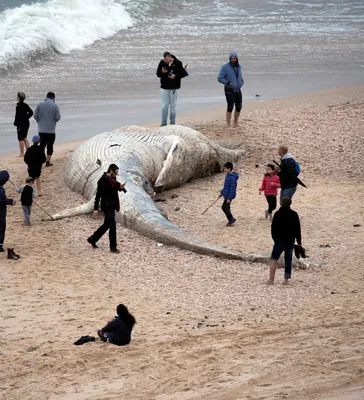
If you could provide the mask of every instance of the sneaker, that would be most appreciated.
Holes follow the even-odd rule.
[[[268,214],[269,216],[268,210],[265,210],[265,219],[268,219]]]
[[[170,125],[175,125],[175,122],[170,122]]]
[[[46,163],[46,167],[50,167],[54,165],[50,162],[48,160]]]
[[[167,123],[161,123],[160,127],[167,126]]]
[[[120,252],[117,248],[113,248],[109,250],[111,251],[110,252],[117,254],[121,253]]]
[[[104,342],[106,342],[107,339],[104,337],[101,330],[98,330],[97,333],[100,339]]]
[[[87,237],[87,242],[91,244],[93,248],[98,248],[98,245],[97,247],[96,242],[91,238],[93,237],[89,237],[88,239]]]
[[[8,253],[7,258],[13,260],[17,260],[20,258],[16,256],[12,248],[9,248],[7,249]]]
[[[233,225],[236,221],[236,220],[237,219],[233,218],[230,220],[229,221],[227,224],[227,226],[229,226]]]

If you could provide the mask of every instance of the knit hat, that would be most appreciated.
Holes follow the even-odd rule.
[[[34,178],[33,178],[29,176],[28,176],[25,181],[27,182],[25,183],[28,183],[34,181]]]
[[[37,135],[34,135],[32,139],[32,141],[34,144],[39,143],[40,139],[41,138]]]
[[[18,92],[17,95],[18,98],[23,101],[25,100],[26,96],[24,92]]]

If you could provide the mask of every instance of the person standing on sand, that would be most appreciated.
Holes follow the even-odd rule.
[[[41,183],[40,178],[41,174],[42,166],[46,161],[46,157],[44,151],[44,149],[42,150],[39,145],[40,139],[39,135],[34,135],[32,139],[33,145],[27,149],[24,157],[24,161],[28,166],[28,175],[32,177],[35,181],[37,188],[37,195],[42,197],[41,188]]]
[[[98,183],[94,206],[94,216],[98,213],[100,202],[101,199],[101,209],[104,214],[104,224],[96,230],[93,235],[86,240],[91,244],[93,248],[97,248],[96,242],[109,230],[110,251],[113,253],[121,253],[117,248],[116,235],[116,229],[115,212],[120,210],[119,196],[117,192],[122,191],[126,194],[125,184],[120,184],[116,179],[119,169],[115,164],[111,164],[108,169],[99,180]]]
[[[15,205],[16,201],[12,199],[7,198],[5,190],[3,187],[10,178],[9,174],[7,170],[1,170],[0,173],[0,252],[4,252],[4,244],[6,228],[6,223],[7,205]]]
[[[282,198],[287,197],[292,198],[296,191],[297,187],[297,175],[295,167],[295,161],[293,158],[292,154],[288,152],[288,146],[283,145],[278,148],[278,153],[281,158],[280,165],[275,167],[275,171],[279,177],[281,186],[280,199],[280,205],[282,205]]]
[[[228,220],[227,226],[232,226],[236,221],[231,212],[231,203],[234,198],[235,200],[236,194],[237,183],[239,176],[237,172],[233,171],[233,165],[230,161],[224,164],[224,171],[226,174],[223,188],[220,192],[219,198],[223,197],[224,201],[222,207],[222,209]]]
[[[19,143],[20,153],[18,157],[24,157],[24,148],[28,150],[29,144],[27,138],[28,131],[30,126],[29,119],[32,117],[33,113],[32,109],[24,101],[26,97],[25,93],[21,92],[18,92],[17,97],[16,113],[15,116],[14,125],[17,129],[17,134]]]
[[[281,207],[274,215],[271,227],[271,233],[274,243],[274,245],[271,256],[270,275],[267,285],[273,285],[274,283],[275,274],[277,267],[277,262],[284,250],[285,264],[284,279],[283,284],[288,284],[288,280],[291,279],[292,261],[293,252],[295,240],[297,240],[298,247],[302,247],[301,238],[301,230],[299,217],[297,213],[290,208],[292,202],[290,197],[283,197]]]
[[[217,80],[224,85],[225,95],[227,103],[227,107],[226,118],[227,126],[230,127],[231,123],[232,112],[235,104],[234,121],[234,127],[238,127],[238,121],[242,107],[242,101],[243,101],[241,89],[244,84],[241,65],[239,63],[238,56],[236,52],[231,52],[229,56],[229,62],[223,65],[220,70]]]
[[[162,102],[162,117],[161,126],[167,126],[168,110],[170,113],[170,124],[173,125],[176,123],[176,104],[178,92],[181,86],[181,79],[188,75],[183,67],[182,62],[169,52],[165,52],[163,56],[164,58],[160,62],[157,69],[156,75],[160,78]]]
[[[46,147],[47,149],[46,167],[52,166],[51,159],[53,152],[53,146],[55,141],[56,133],[56,124],[61,118],[60,110],[58,106],[55,102],[55,94],[52,92],[48,92],[45,100],[41,103],[39,103],[35,110],[34,117],[38,124],[38,131],[40,138],[40,147],[44,152]]]
[[[273,164],[267,164],[266,174],[264,176],[261,186],[259,189],[259,195],[264,191],[268,206],[268,210],[265,211],[265,219],[269,219],[269,221],[272,221],[272,212],[276,209],[277,203],[277,189],[280,188],[280,182],[279,178],[275,173],[275,168]]]

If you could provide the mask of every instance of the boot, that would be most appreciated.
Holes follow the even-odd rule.
[[[12,248],[9,248],[7,249],[8,253],[7,257],[8,259],[17,260],[19,259],[15,254]]]
[[[21,258],[19,254],[15,253],[14,249],[13,248],[13,252],[16,257]]]

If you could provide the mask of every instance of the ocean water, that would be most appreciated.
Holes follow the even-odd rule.
[[[57,130],[57,141],[68,141],[86,137],[127,124],[134,124],[160,120],[160,90],[155,71],[164,51],[169,50],[189,66],[189,77],[183,80],[178,102],[178,112],[197,110],[220,104],[225,109],[223,88],[216,79],[221,64],[227,62],[229,51],[238,51],[245,81],[243,93],[245,101],[254,101],[256,93],[263,99],[276,98],[318,89],[364,82],[364,2],[360,0],[299,1],[285,0],[260,1],[252,0],[48,0],[39,1],[19,0],[0,0],[0,153],[17,150],[16,132],[13,124],[16,93],[20,90],[27,94],[27,101],[33,109],[38,102],[43,100],[47,91],[54,91],[63,116]],[[32,121],[29,136],[36,132],[36,122]]]

